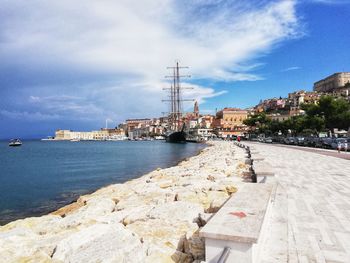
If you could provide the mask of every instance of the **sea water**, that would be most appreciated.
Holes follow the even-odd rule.
[[[22,147],[9,147],[7,142],[0,142],[0,225],[16,219],[32,216],[38,216],[55,210],[74,201],[80,195],[93,192],[99,188],[114,183],[122,183],[128,180],[138,177],[159,167],[163,168],[175,165],[182,159],[196,154],[205,145],[192,143],[182,144],[171,144],[160,141],[84,141],[77,142],[62,141],[24,141]]]

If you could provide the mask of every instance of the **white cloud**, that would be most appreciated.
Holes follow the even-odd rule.
[[[324,4],[332,5],[345,4],[349,4],[350,2],[349,0],[309,0],[310,2]]]
[[[0,110],[0,116],[7,117],[5,118],[15,119],[23,121],[41,121],[54,120],[58,120],[62,117],[57,114],[44,114],[40,112],[17,111]]]
[[[281,70],[281,72],[285,72],[297,70],[302,69],[300,67],[296,66],[291,66],[293,67],[289,67]]]
[[[182,64],[190,66],[190,72],[194,80],[229,81],[258,80],[262,77],[250,72],[258,65],[253,59],[267,53],[279,42],[298,36],[298,21],[295,11],[296,0],[264,1],[254,1],[246,4],[242,1],[204,0],[187,1],[165,0],[151,0],[139,1],[135,0],[101,1],[83,0],[77,1],[11,0],[13,1],[0,0],[2,29],[0,29],[0,60],[20,66],[25,62],[37,70],[48,68],[65,67],[73,71],[82,71],[120,76],[120,81],[111,84],[102,79],[91,85],[81,85],[79,98],[71,96],[70,90],[65,89],[66,97],[58,96],[63,94],[57,88],[53,88],[53,97],[45,97],[33,94],[29,103],[39,105],[48,112],[62,114],[69,112],[78,117],[86,115],[116,119],[120,114],[126,117],[150,113],[154,115],[165,106],[160,106],[161,90],[164,84],[163,76],[167,73],[165,67],[173,64],[177,58]],[[198,92],[190,94],[202,101],[224,93],[217,92],[212,88],[198,87]]]

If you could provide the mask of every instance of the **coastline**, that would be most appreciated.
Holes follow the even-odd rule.
[[[45,215],[49,214],[58,215],[64,214],[64,211],[70,211],[72,206],[73,207],[77,207],[77,203],[80,203],[79,198],[90,195],[96,192],[105,188],[111,187],[117,183],[113,183],[108,185],[107,185],[79,196],[74,200],[68,204],[61,207],[52,211],[50,211]],[[172,166],[161,168],[157,168],[157,169],[145,174],[136,177],[126,181],[120,184],[123,184],[133,180],[137,179],[160,169],[165,169],[177,166],[181,163],[188,160],[193,157],[200,155],[203,150],[209,147],[211,147],[211,145],[207,143],[202,143],[207,145],[202,149],[198,150],[195,154],[189,157],[185,157],[176,162],[176,164]],[[17,219],[20,220],[22,219]],[[17,220],[12,220],[15,221]],[[10,223],[13,221],[9,222]],[[0,227],[1,229],[1,224]]]
[[[229,142],[212,142],[210,146],[203,149],[196,155],[181,161],[176,166],[156,170],[121,184],[113,184],[102,188],[90,194],[80,196],[76,202],[61,208],[45,216],[28,218],[15,221],[0,227],[0,256],[7,262],[29,261],[42,262],[63,262],[70,261],[79,262],[83,261],[92,262],[108,260],[118,262],[191,262],[204,259],[204,242],[198,235],[198,231],[229,197],[237,191],[241,182],[241,176],[247,168],[242,157],[235,158],[234,153],[241,150]]]
[[[166,168],[176,165],[182,160],[198,153],[206,145],[200,144],[173,145],[160,141],[150,141],[134,142],[130,141],[110,142],[42,142],[38,140],[24,141],[24,147],[13,149],[5,143],[1,143],[0,157],[3,161],[2,172],[0,178],[0,186],[2,197],[0,204],[0,227],[15,220],[46,215],[74,202],[82,195],[90,194],[111,184],[122,183],[141,176],[158,168]],[[13,159],[22,165],[13,167]],[[55,157],[56,153],[60,157]]]

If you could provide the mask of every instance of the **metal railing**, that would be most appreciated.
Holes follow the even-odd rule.
[[[227,247],[225,247],[218,261],[216,262],[219,263],[225,263],[230,253],[231,248]]]

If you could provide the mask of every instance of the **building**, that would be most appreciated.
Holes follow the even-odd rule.
[[[291,110],[301,109],[300,108],[301,104],[317,104],[322,94],[322,93],[317,92],[315,91],[311,92],[307,92],[303,90],[299,90],[301,91],[298,91],[291,93],[288,94],[288,102]]]
[[[243,135],[243,133],[247,130],[247,126],[243,124],[243,122],[246,118],[247,120],[248,112],[249,111],[236,108],[225,108],[222,110],[217,112],[214,121],[213,119],[212,127],[218,136],[224,138],[231,137],[235,135]]]
[[[55,140],[123,140],[127,139],[123,130],[119,129],[102,129],[100,130],[87,132],[85,131],[81,131],[61,130],[57,130],[55,134]]]
[[[342,72],[340,73],[336,73],[321,80],[314,83],[314,85],[313,90],[319,92],[330,93],[337,89],[344,87],[347,83],[350,83],[350,72]]]
[[[132,130],[136,129],[144,128],[150,125],[151,121],[152,120],[147,118],[145,119],[127,119],[126,122],[127,131],[128,133],[134,131]]]
[[[287,105],[287,100],[283,98],[279,97],[281,98],[277,98],[267,99],[263,101],[260,101],[258,105],[254,107],[254,112],[258,113],[261,112],[265,112],[278,111],[285,110]]]
[[[55,134],[55,140],[71,140],[71,131],[69,130],[60,130],[60,129],[56,131]]]
[[[281,122],[287,120],[291,117],[289,113],[282,113],[284,114],[278,113],[271,113],[273,114],[269,114],[266,116],[272,120],[272,121],[276,121]]]
[[[199,121],[199,124],[200,128],[204,129],[208,129],[213,126],[212,125],[212,124],[215,117],[212,115],[204,115],[200,117],[198,123]]]
[[[199,128],[199,118],[200,118],[198,102],[196,100],[194,104],[193,112],[188,112],[184,114],[182,118],[185,125],[186,129],[194,129]]]

